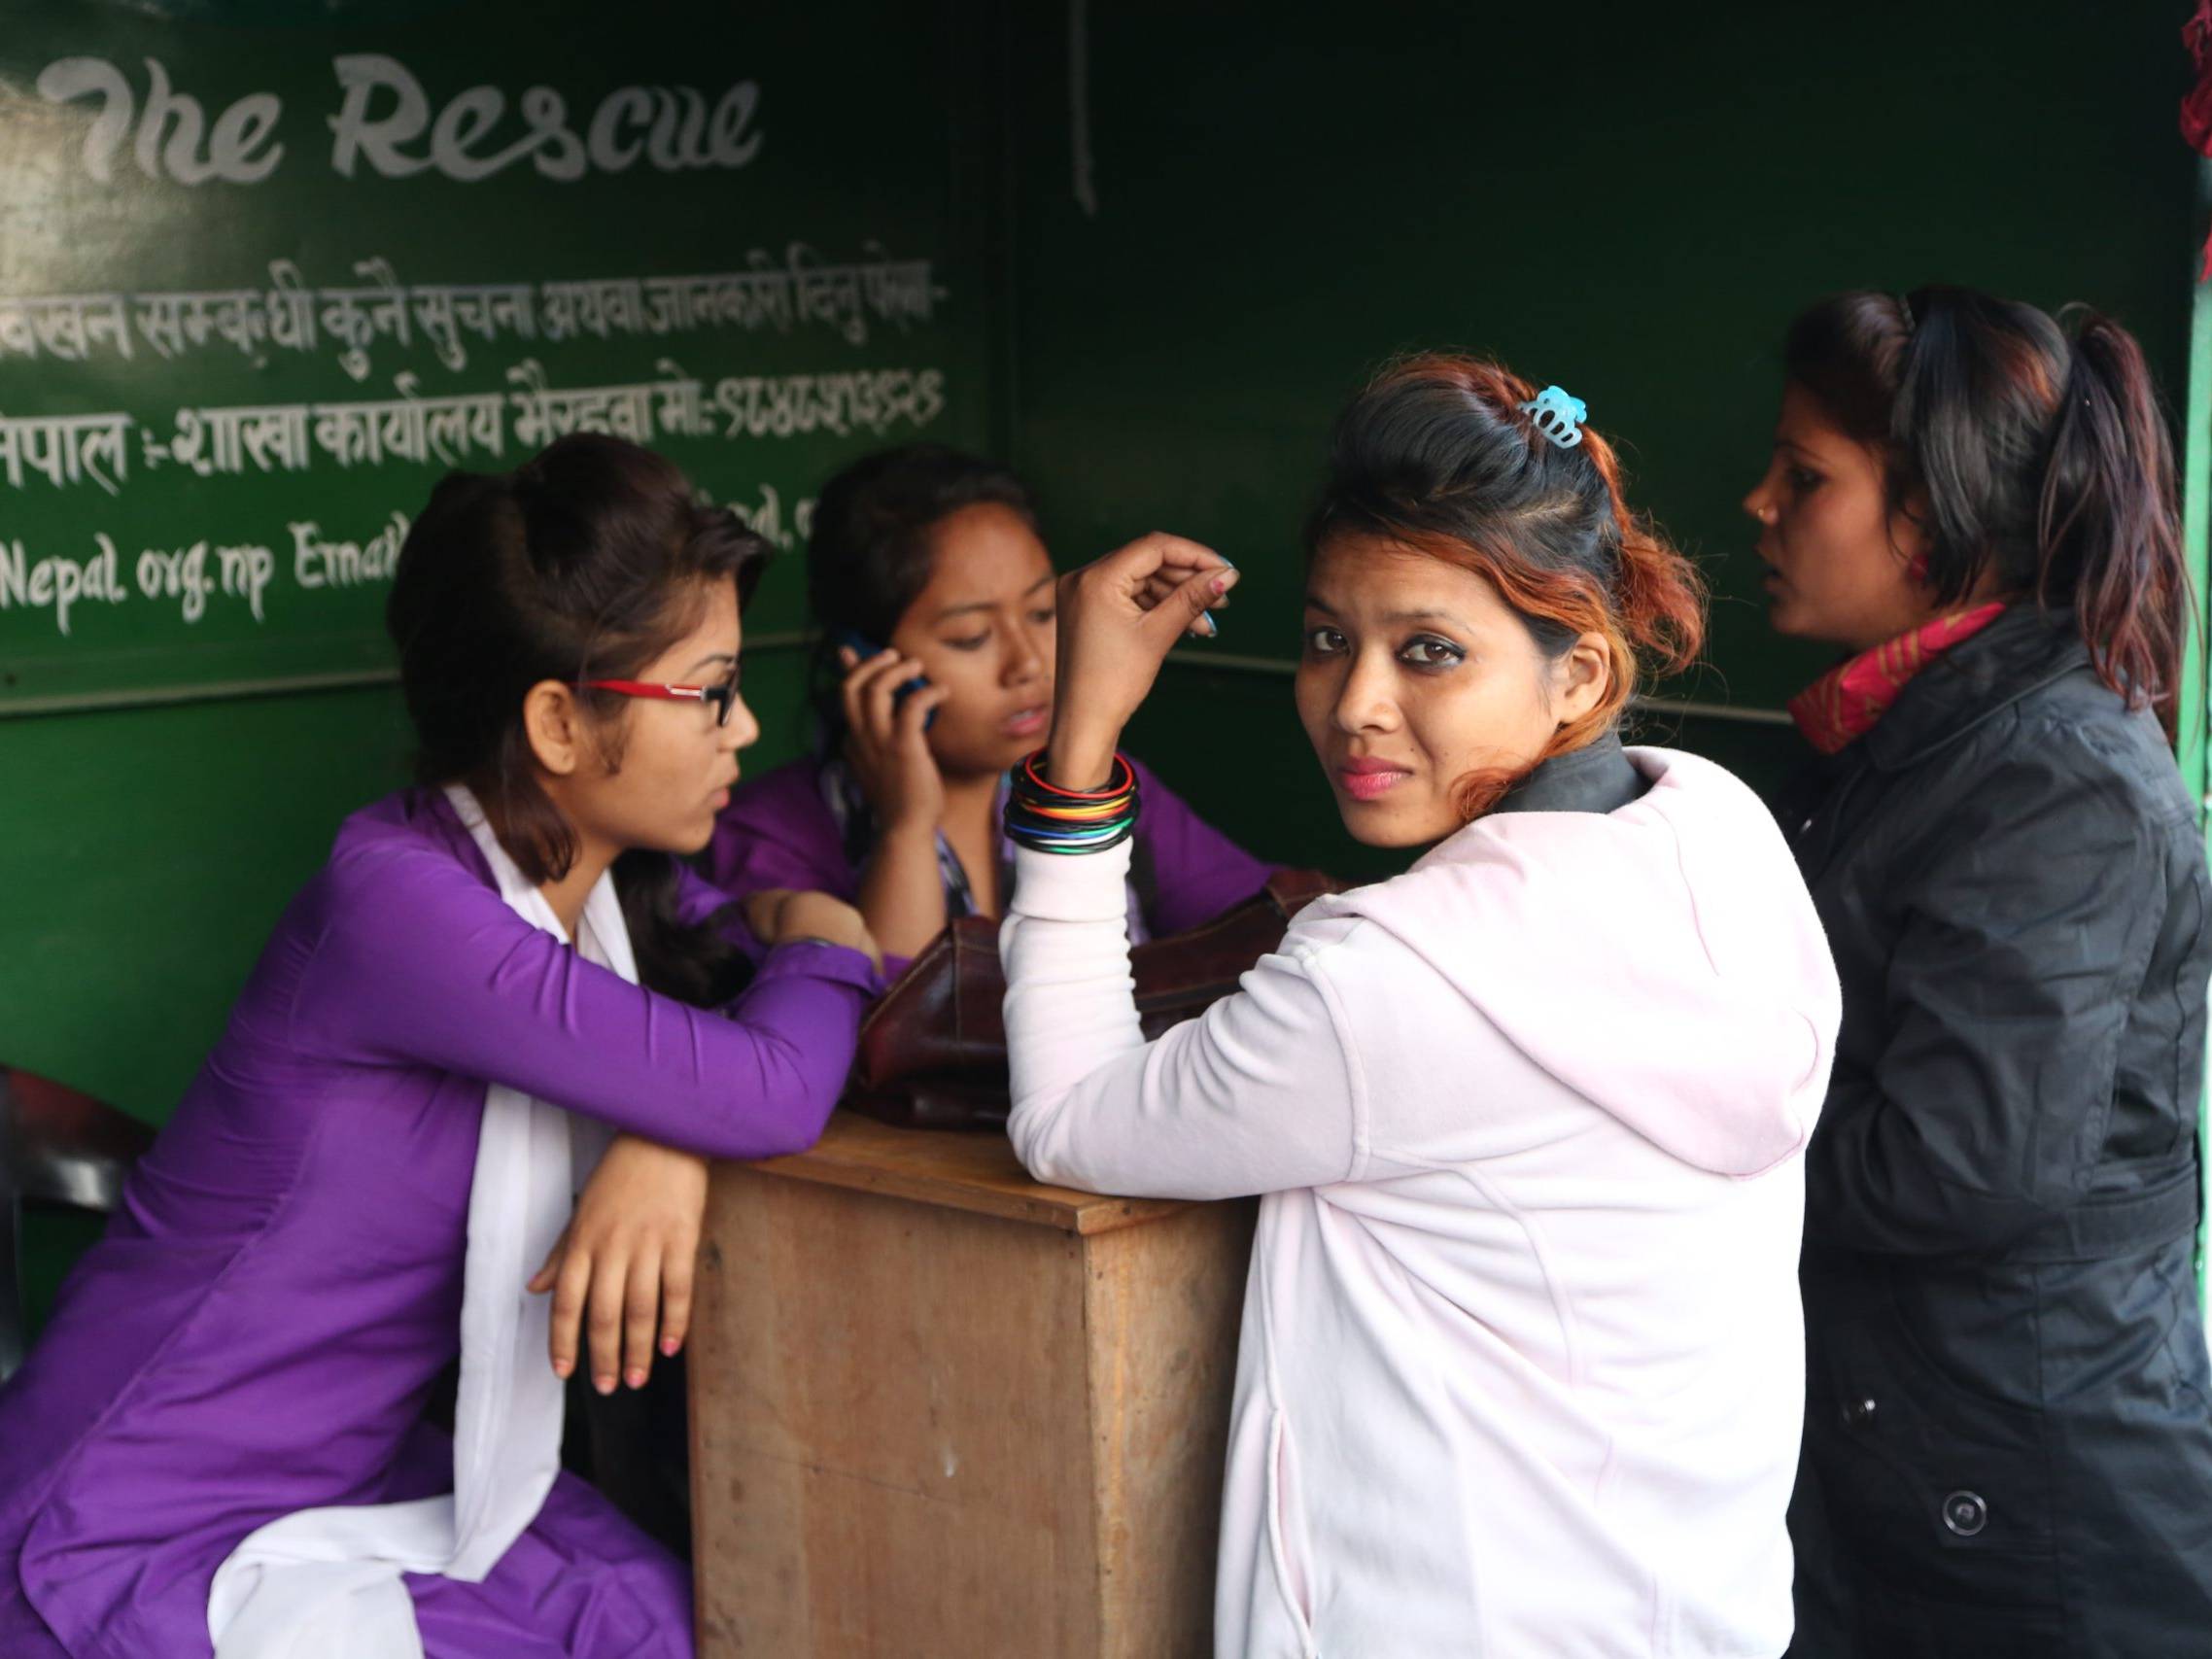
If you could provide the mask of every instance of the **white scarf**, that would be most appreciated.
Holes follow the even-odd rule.
[[[599,1125],[496,1082],[487,1090],[469,1199],[452,1494],[407,1503],[313,1508],[281,1517],[248,1536],[217,1571],[210,1593],[209,1627],[218,1659],[422,1659],[423,1651],[402,1573],[433,1573],[467,1582],[481,1582],[537,1514],[558,1471],[565,1387],[551,1370],[548,1354],[550,1300],[524,1288],[570,1217],[574,1192],[607,1139]],[[485,858],[509,908],[556,937],[567,937],[545,898],[499,845],[472,794],[455,785],[446,792]],[[587,897],[575,945],[580,955],[637,984],[637,966],[610,877],[604,874]]]

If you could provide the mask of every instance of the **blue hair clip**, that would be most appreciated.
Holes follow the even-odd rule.
[[[1538,429],[1554,443],[1563,448],[1572,448],[1582,440],[1581,425],[1587,418],[1587,405],[1555,384],[1546,387],[1536,398],[1520,403],[1517,408],[1531,416]]]

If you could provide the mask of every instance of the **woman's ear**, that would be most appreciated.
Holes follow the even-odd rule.
[[[526,734],[537,765],[552,776],[566,778],[577,772],[585,750],[586,737],[583,712],[572,688],[559,681],[545,680],[533,685],[526,694],[523,712]]]
[[[1553,665],[1554,710],[1562,727],[1573,723],[1601,706],[1610,690],[1612,674],[1611,651],[1605,636],[1594,632],[1582,634]]]

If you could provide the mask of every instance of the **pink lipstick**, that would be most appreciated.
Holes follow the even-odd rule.
[[[1399,764],[1369,757],[1349,760],[1335,769],[1339,786],[1354,799],[1365,802],[1376,800],[1411,776],[1410,770]]]

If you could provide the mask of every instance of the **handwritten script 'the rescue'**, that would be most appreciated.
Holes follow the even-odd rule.
[[[757,82],[738,81],[712,100],[693,86],[624,86],[604,95],[581,125],[571,121],[567,98],[553,86],[532,86],[516,101],[491,84],[466,88],[438,107],[405,64],[388,54],[357,53],[331,59],[341,98],[337,112],[326,119],[332,135],[329,165],[348,180],[363,169],[386,179],[405,179],[431,171],[462,184],[485,180],[526,162],[544,178],[569,183],[594,172],[616,175],[640,164],[664,172],[744,168],[758,156],[763,142]],[[272,91],[252,92],[214,112],[174,86],[160,61],[148,57],[143,90],[107,58],[75,55],[49,63],[36,80],[37,93],[50,104],[90,112],[80,154],[88,177],[105,184],[132,164],[147,177],[195,187],[212,181],[250,186],[269,178],[286,156],[283,99]]]

